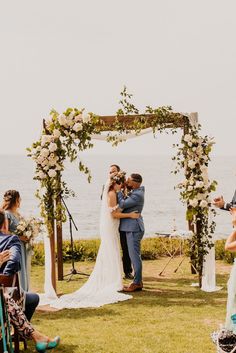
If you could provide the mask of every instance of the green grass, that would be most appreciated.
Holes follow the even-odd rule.
[[[231,266],[217,261],[217,284],[224,287],[220,292],[206,293],[195,287],[190,286],[192,282],[197,282],[197,277],[190,274],[190,266],[186,260],[177,273],[172,273],[180,259],[175,259],[161,278],[158,274],[167,260],[163,258],[159,260],[144,261],[144,290],[133,294],[134,299],[124,302],[93,309],[80,309],[64,310],[50,313],[38,312],[34,315],[33,323],[39,330],[48,335],[53,336],[59,334],[61,338],[61,345],[55,352],[76,353],[198,353],[210,353],[216,352],[215,347],[212,343],[210,337],[211,332],[219,328],[220,323],[224,322],[227,295],[226,284]],[[74,276],[72,281],[68,282],[64,281],[58,282],[58,293],[69,293],[81,286],[87,278],[80,276]],[[43,291],[43,267],[32,267],[32,289],[36,291]],[[94,263],[89,262],[81,262],[76,264],[76,269],[85,272],[91,272]],[[33,346],[30,342],[28,352],[33,352]],[[69,271],[70,265],[65,264],[65,273]]]

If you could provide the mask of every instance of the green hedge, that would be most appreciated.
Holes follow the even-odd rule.
[[[166,256],[168,250],[170,253],[179,244],[177,240],[168,241],[168,239],[150,238],[145,238],[142,242],[142,258],[145,260],[152,260],[160,258],[162,256]],[[74,243],[74,259],[77,261],[94,261],[96,258],[98,250],[100,243],[100,239],[91,239],[87,240],[76,240]],[[223,260],[229,263],[233,263],[234,258],[234,254],[224,250],[225,241],[221,240],[216,242],[216,260]],[[44,248],[42,242],[34,245],[34,253],[32,259],[32,265],[44,265]],[[63,259],[66,263],[71,260],[71,250],[69,241],[63,241]],[[182,251],[188,256],[189,250],[188,241],[185,241]],[[180,252],[178,250],[178,255]]]

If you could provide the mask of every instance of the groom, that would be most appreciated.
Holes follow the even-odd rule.
[[[141,215],[140,218],[136,219],[124,218],[120,220],[120,225],[119,230],[126,233],[129,254],[134,270],[134,280],[128,287],[124,287],[124,292],[133,292],[138,290],[142,290],[143,286],[142,279],[142,266],[141,253],[140,249],[141,243],[144,233],[144,225],[143,220]],[[118,200],[119,206],[123,211],[123,213],[127,213],[136,211],[141,213],[144,205],[144,195],[145,191],[144,186],[141,186],[142,182],[142,176],[138,174],[132,173],[126,182],[127,189],[131,190],[127,198],[122,192],[118,192]]]

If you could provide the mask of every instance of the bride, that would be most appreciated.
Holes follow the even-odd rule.
[[[120,172],[110,177],[105,186],[102,198],[102,202],[100,220],[100,231],[101,243],[93,271],[88,280],[80,289],[73,293],[62,296],[51,304],[52,307],[60,309],[67,308],[99,307],[103,305],[131,299],[133,297],[119,292],[123,289],[122,280],[122,276],[121,259],[119,243],[119,218],[139,218],[140,214],[135,212],[123,214],[117,204],[117,197],[116,193],[120,190],[122,185],[125,180],[125,172]]]

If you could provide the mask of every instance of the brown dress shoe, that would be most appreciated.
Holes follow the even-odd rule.
[[[138,284],[132,283],[128,286],[124,286],[123,290],[124,292],[128,292],[141,291],[143,287],[143,283],[142,282]]]

